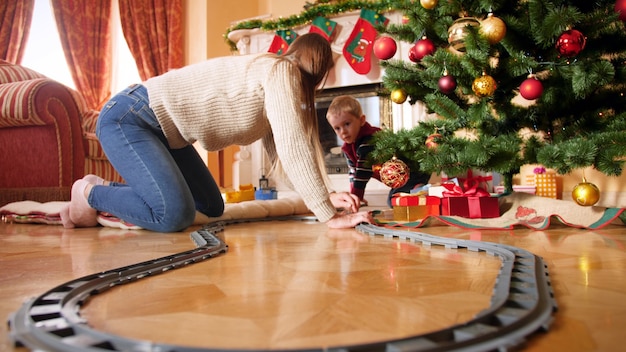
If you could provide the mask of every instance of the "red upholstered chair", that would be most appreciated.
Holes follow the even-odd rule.
[[[16,65],[0,60],[0,206],[14,201],[29,200],[41,202],[70,200],[71,187],[74,181],[89,173],[96,174],[107,179],[121,182],[122,180],[106,159],[96,138],[94,133],[98,112],[88,109],[83,97],[76,91],[23,66]]]

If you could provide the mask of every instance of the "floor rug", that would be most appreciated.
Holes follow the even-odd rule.
[[[610,225],[626,225],[626,215],[624,208],[584,207],[570,201],[552,199],[519,192],[515,192],[499,198],[500,218],[472,219],[455,216],[430,216],[419,221],[403,222],[393,222],[383,215],[390,209],[367,208],[374,212],[378,224],[387,227],[422,227],[444,225],[475,229],[510,229],[520,226],[538,230],[546,229],[555,224],[587,229],[597,229]],[[302,200],[296,197],[271,200],[257,200],[226,204],[225,211],[221,217],[211,219],[197,212],[194,224],[201,225],[223,220],[242,219],[255,219],[310,214]],[[53,225],[61,225],[60,210],[68,202],[56,202],[40,203],[32,201],[23,201],[8,204],[0,208],[0,216],[5,222],[26,223],[37,223]],[[125,222],[107,213],[99,213],[98,221],[102,226],[129,229],[139,229],[139,227]]]
[[[311,214],[303,202],[298,196],[273,200],[255,200],[237,203],[231,203],[225,204],[225,210],[222,216],[210,218],[201,213],[197,212],[193,225],[202,225],[224,220],[243,219],[253,219]],[[7,204],[0,208],[0,218],[5,222],[38,224],[57,225],[62,225],[60,214],[61,209],[69,203],[65,201],[56,201],[43,203],[32,201],[20,201]],[[128,230],[141,229],[140,227],[124,221],[108,213],[99,212],[97,220],[101,226],[119,228]]]
[[[429,216],[419,221],[403,222],[388,221],[385,216],[376,216],[381,225],[391,227],[422,227],[438,225],[449,225],[463,228],[480,229],[512,229],[519,226],[539,230],[544,230],[555,224],[561,224],[573,227],[588,229],[598,229],[610,225],[626,225],[626,214],[623,208],[610,208],[595,206],[580,206],[572,201],[553,199],[520,192],[513,193],[499,198],[500,218],[471,219],[457,216]]]

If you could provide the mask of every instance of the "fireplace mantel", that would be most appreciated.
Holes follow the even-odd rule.
[[[342,56],[343,48],[359,18],[360,11],[351,11],[329,18],[337,23],[334,35],[331,44],[335,60],[335,67],[330,73],[324,87],[325,89],[374,83],[382,81],[382,71],[379,65],[376,57],[372,54],[372,66],[370,72],[365,75],[361,75],[355,72]],[[228,38],[236,44],[240,55],[243,55],[262,52],[267,52],[274,37],[275,33],[256,29],[242,29],[229,32]],[[400,23],[402,14],[398,12],[392,12],[383,14],[389,19],[391,23]],[[292,29],[298,34],[304,34],[309,32],[310,25],[298,27]],[[400,53],[398,52],[395,57],[399,57]]]

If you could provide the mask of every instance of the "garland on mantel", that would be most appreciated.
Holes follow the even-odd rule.
[[[275,31],[281,29],[288,29],[311,23],[316,17],[321,16],[325,17],[351,11],[367,8],[379,12],[383,12],[392,10],[392,0],[379,0],[375,1],[369,0],[319,0],[314,3],[307,2],[304,7],[304,11],[297,15],[293,15],[286,18],[282,17],[278,19],[265,21],[258,19],[254,19],[240,22],[233,26],[229,27],[224,35],[225,40],[233,52],[237,50],[236,44],[227,37],[229,33],[236,30],[258,28],[265,31]]]

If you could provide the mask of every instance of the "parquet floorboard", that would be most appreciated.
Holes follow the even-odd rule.
[[[353,230],[330,230],[323,224],[293,220],[236,224],[228,226],[222,234],[229,247],[228,253],[209,260],[114,288],[96,296],[82,308],[82,314],[94,328],[128,337],[188,346],[233,349],[289,349],[367,343],[424,333],[468,320],[488,305],[501,260],[487,254],[419,245],[402,240],[365,236]],[[468,230],[436,225],[418,230],[433,235],[502,243],[523,248],[543,257],[548,266],[559,309],[549,332],[533,335],[524,348],[530,351],[612,351],[621,349],[621,335],[626,322],[626,235],[622,225],[594,231],[555,226],[547,231],[534,231],[522,228],[510,231],[488,230]],[[27,299],[75,278],[180,252],[195,247],[188,236],[196,227],[179,233],[163,234],[102,228],[66,230],[59,226],[13,224],[0,224],[0,315],[7,317]],[[12,347],[6,329],[0,336],[0,351],[22,351]]]

